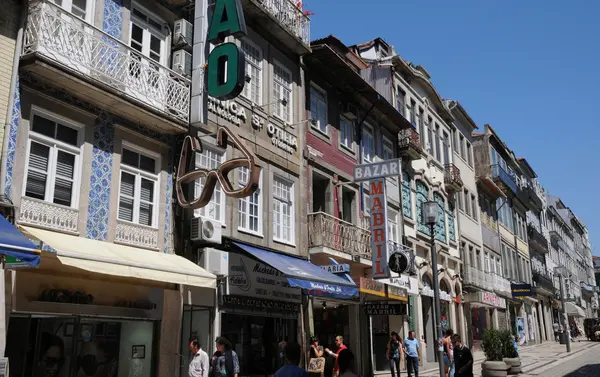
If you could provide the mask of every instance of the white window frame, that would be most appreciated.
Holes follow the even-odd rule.
[[[399,212],[394,209],[388,208],[387,213],[388,219],[388,234],[389,240],[399,244],[399,231],[398,220]]]
[[[154,196],[152,204],[153,208],[151,228],[158,228],[159,216],[159,202],[158,198],[162,197],[160,176],[161,166],[161,155],[157,153],[138,146],[127,141],[122,140],[121,157],[123,154],[123,150],[127,149],[131,151],[155,160],[155,175],[137,168],[127,165],[121,160],[119,168],[119,180],[117,206],[116,216],[117,220],[142,226],[147,226],[149,225],[139,223],[139,214],[141,182],[141,178],[154,181]],[[121,180],[123,171],[124,172],[135,176],[135,182],[133,210],[133,221],[121,220],[118,213],[120,204],[121,192]]]
[[[131,46],[133,26],[135,24],[143,30],[142,43],[142,50],[140,53],[149,61],[153,62],[165,67],[167,66],[167,58],[169,55],[169,47],[166,42],[169,35],[167,30],[165,30],[165,26],[160,30],[141,19],[136,16],[133,11],[134,8],[145,14],[145,16],[163,24],[166,25],[166,21],[157,15],[135,1],[131,1],[131,8],[129,26],[129,37],[128,46]],[[161,41],[160,61],[157,62],[150,57],[150,36],[153,35]],[[150,64],[147,61],[146,64]]]
[[[226,210],[225,212],[226,200],[224,193],[221,191],[219,218],[220,219],[216,219],[206,214],[206,212],[208,205],[202,208],[194,210],[194,216],[204,218],[220,223],[223,227],[226,225],[225,218]],[[226,161],[227,155],[226,151],[224,152],[214,145],[207,142],[203,142],[203,149],[210,151],[218,155],[220,154],[221,159],[219,163],[220,165]],[[201,157],[195,157],[194,164],[195,168],[199,168],[212,169],[211,167],[197,165],[196,159]],[[196,182],[194,185],[194,196],[197,197],[200,195],[200,192],[196,192]],[[218,187],[220,188],[220,183],[217,182],[215,189]],[[202,154],[198,153],[195,155],[198,156]],[[212,196],[211,199],[212,202]]]
[[[376,155],[376,151],[375,149],[376,145],[374,129],[371,125],[365,122],[363,122],[361,139],[362,149],[362,159],[363,163],[369,163],[374,162],[374,159]],[[372,139],[372,154],[368,160],[365,156],[365,146],[366,148],[365,139],[365,133],[371,134],[370,135]]]
[[[320,120],[316,119],[317,125],[310,122],[311,128],[322,134],[329,136],[328,115],[328,101],[327,92],[315,83],[311,82],[309,89],[311,93],[314,90],[320,93],[324,99],[325,113],[325,124],[324,126],[320,124]],[[310,94],[309,111],[312,116],[312,109],[310,109],[312,102],[312,94]]]
[[[396,157],[394,146],[390,138],[385,135],[382,135],[382,160],[386,160],[386,153],[389,153],[391,157],[390,159],[395,159]],[[397,175],[392,177],[389,177],[389,180],[394,183],[397,183],[398,179]]]
[[[293,123],[293,87],[294,81],[292,73],[284,64],[274,59],[273,62],[273,66],[272,83],[273,87],[272,94],[276,85],[280,87],[279,98],[273,98],[275,109],[273,113],[274,116],[288,123]],[[276,66],[284,72],[289,75],[290,81],[289,83],[285,83],[276,79],[275,70]],[[289,92],[289,99],[285,107],[281,102],[285,97],[283,95],[284,91]],[[284,108],[288,111],[287,117],[284,116]]]
[[[295,246],[296,228],[295,217],[296,197],[295,192],[296,188],[296,184],[292,181],[277,174],[274,173],[271,187],[272,191],[273,201],[273,206],[271,211],[273,218],[271,222],[273,229],[273,241],[291,246]],[[283,200],[275,197],[275,183],[277,180],[281,181],[290,186],[290,203],[290,240],[286,240],[275,236],[275,217],[279,215],[275,212],[274,203],[278,201],[283,204]],[[279,222],[283,235],[283,222],[281,218]]]
[[[44,202],[50,203],[57,206],[62,205],[53,203],[55,181],[56,163],[52,163],[56,158],[56,151],[61,150],[75,154],[74,173],[70,208],[78,209],[80,196],[81,178],[85,125],[76,122],[36,106],[32,106],[29,123],[27,146],[27,153],[25,161],[25,173],[23,179],[22,196],[25,196],[29,169],[29,162],[31,146],[31,142],[33,141],[44,145],[50,147],[49,161],[50,165],[46,180],[45,195]],[[52,138],[37,133],[32,130],[35,115],[39,116],[76,130],[78,132],[77,147],[73,146]]]
[[[340,116],[340,132],[339,141],[340,145],[351,152],[354,152],[355,132],[355,125],[353,121],[343,116]],[[345,135],[348,136],[344,138],[344,135],[349,132],[349,135]],[[345,143],[349,141],[349,145]]]
[[[257,205],[258,209],[258,216],[257,220],[258,224],[258,230],[253,230],[248,227],[241,226],[241,221],[239,221],[239,217],[242,216],[241,207],[241,202],[245,200],[246,206],[246,211],[242,214],[245,218],[246,224],[250,224],[250,215],[248,209],[249,201],[251,196],[244,198],[238,199],[238,231],[251,234],[262,237],[263,235],[263,221],[264,223],[263,214],[263,194],[262,189],[263,175],[263,171],[261,170],[259,177],[257,192],[258,194],[258,201]],[[239,172],[237,178],[239,188],[241,185],[240,181]]]
[[[250,54],[242,47],[245,43],[258,52],[258,64],[255,63],[246,58],[245,74],[251,78],[250,83],[246,83],[242,92],[242,96],[248,99],[252,103],[260,107],[263,105],[262,99],[263,97],[263,52],[262,48],[250,39],[248,38],[243,38],[240,42],[240,46],[248,57]],[[253,86],[252,85],[254,79],[249,71],[250,67],[254,68],[258,71],[257,74],[258,83],[257,88],[258,92],[256,101],[253,100],[254,93],[252,93]]]
[[[86,0],[85,18],[82,19],[89,24],[93,24],[94,16],[95,4],[96,0]],[[78,17],[72,12],[73,6],[73,0],[61,0],[61,5],[57,4],[56,0],[51,0],[52,4],[53,3],[67,12],[71,13],[73,16]]]

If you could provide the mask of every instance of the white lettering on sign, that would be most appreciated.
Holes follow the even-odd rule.
[[[298,146],[297,140],[296,136],[295,136],[281,128],[271,123],[267,124],[267,133],[271,138],[272,144],[285,151],[291,154],[297,150]]]
[[[388,261],[387,223],[387,202],[385,192],[386,183],[384,179],[378,179],[370,182],[369,186],[370,188],[371,213],[370,220],[371,236],[372,258],[372,276],[374,279],[379,278],[388,278],[390,273],[387,265]]]
[[[246,111],[244,107],[231,100],[223,101],[216,99],[212,97],[208,97],[208,111],[209,111],[226,120],[236,125],[240,126],[241,124],[246,122],[247,118]]]
[[[506,308],[506,303],[505,299],[495,295],[495,294],[486,291],[484,292],[478,292],[481,296],[481,302],[495,307],[502,308],[502,309]]]
[[[330,273],[337,274],[342,273],[346,273],[350,272],[350,265],[348,264],[337,264],[333,265],[330,265],[320,266],[321,268],[322,269]]]
[[[369,164],[357,165],[354,168],[354,182],[378,179],[382,178],[395,176],[399,176],[401,172],[401,159],[394,159],[392,160],[387,160]]]

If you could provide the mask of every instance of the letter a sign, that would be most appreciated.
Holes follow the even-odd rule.
[[[371,215],[370,219],[372,258],[372,279],[389,278],[390,275],[388,265],[387,218],[387,202],[385,192],[386,181],[385,178],[369,181],[371,204]]]

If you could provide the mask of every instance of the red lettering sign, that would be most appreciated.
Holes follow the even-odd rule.
[[[388,259],[387,226],[387,202],[385,194],[385,179],[379,179],[370,182],[371,212],[370,222],[371,234],[372,262],[372,274],[373,278],[389,278],[389,269],[387,265]]]

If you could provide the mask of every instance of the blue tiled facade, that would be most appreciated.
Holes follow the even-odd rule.
[[[406,171],[402,171],[402,207],[403,215],[409,218],[412,218],[412,211],[411,188],[411,177]]]
[[[452,241],[456,241],[455,219],[454,214],[454,204],[452,204],[449,200],[448,205],[448,211],[447,215],[448,219],[448,235],[450,240]]]
[[[102,26],[103,31],[108,34],[117,39],[121,39],[122,26],[123,22],[123,0],[104,0],[104,18]]]
[[[447,242],[446,233],[446,220],[445,201],[443,197],[439,194],[436,191],[433,196],[434,200],[438,205],[438,220],[434,228],[435,235],[435,239],[442,242]]]
[[[164,230],[164,246],[163,251],[168,254],[169,250],[169,240],[170,242],[169,234],[171,218],[172,198],[173,192],[172,194],[173,188],[173,179],[172,172],[173,170],[171,164],[169,164],[167,172],[166,193],[166,210]]]
[[[16,149],[17,134],[19,121],[21,116],[20,97],[20,83],[17,76],[16,86],[15,89],[11,120],[8,133],[5,137],[8,137],[8,148],[6,160],[6,176],[2,178],[5,179],[5,190],[4,194],[7,198],[11,198],[10,194],[12,186],[12,180],[14,160]]]
[[[424,223],[423,214],[423,203],[428,201],[429,195],[429,188],[424,182],[420,181],[416,181],[416,213],[418,228],[419,231],[428,235],[431,235],[430,228]]]

